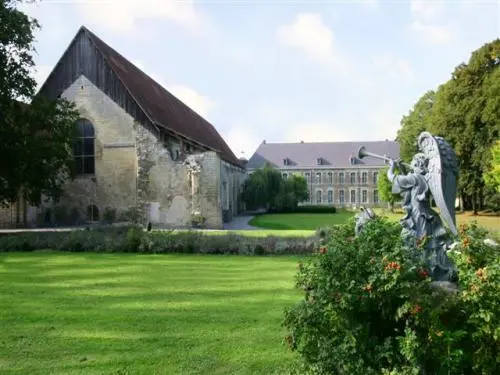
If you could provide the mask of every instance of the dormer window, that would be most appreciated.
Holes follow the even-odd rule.
[[[352,165],[356,165],[357,163],[357,159],[353,156],[351,154],[350,159],[350,164]]]
[[[289,159],[288,158],[284,158],[283,161],[283,165],[288,166],[289,164]]]
[[[321,158],[317,158],[317,165],[323,165],[323,159]]]

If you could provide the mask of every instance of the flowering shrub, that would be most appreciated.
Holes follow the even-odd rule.
[[[437,287],[431,282],[428,271],[420,259],[421,243],[411,250],[404,248],[400,238],[401,226],[379,218],[366,224],[362,233],[354,238],[354,225],[337,226],[329,231],[326,242],[308,262],[299,264],[296,283],[304,292],[304,299],[285,312],[284,324],[289,334],[284,338],[289,347],[301,355],[302,364],[297,373],[334,374],[487,374],[500,373],[498,360],[500,329],[500,296],[498,248],[490,247],[482,243],[485,233],[476,227],[461,227],[460,241],[451,255],[459,271],[459,289],[454,292]]]

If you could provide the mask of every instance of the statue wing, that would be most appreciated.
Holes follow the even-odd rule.
[[[454,235],[458,234],[455,218],[455,202],[457,194],[458,168],[458,160],[456,154],[448,142],[441,137],[433,136],[428,132],[423,132],[419,135],[418,142],[419,149],[428,157],[428,170],[427,179],[430,190],[438,208],[441,219],[445,222]]]

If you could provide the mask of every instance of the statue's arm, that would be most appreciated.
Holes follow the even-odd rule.
[[[390,162],[390,166],[387,172],[387,176],[389,180],[392,184],[392,193],[401,193],[402,191],[410,189],[415,186],[417,182],[413,174],[403,175],[395,175],[394,171],[395,167],[395,163],[392,159]]]

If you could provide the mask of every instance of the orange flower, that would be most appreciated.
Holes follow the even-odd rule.
[[[422,311],[422,307],[418,304],[414,306],[411,310],[411,314],[414,315],[415,315],[421,312]]]
[[[462,240],[462,244],[466,249],[469,246],[470,242],[469,238],[467,237],[466,237]]]
[[[486,270],[483,268],[481,268],[476,271],[476,274],[481,281],[485,281],[486,279]]]
[[[422,269],[418,271],[418,273],[421,277],[425,279],[426,278],[429,276],[428,272],[425,270]]]
[[[401,266],[396,262],[390,262],[386,265],[385,270],[385,271],[392,270],[390,269],[400,270],[401,268]]]

